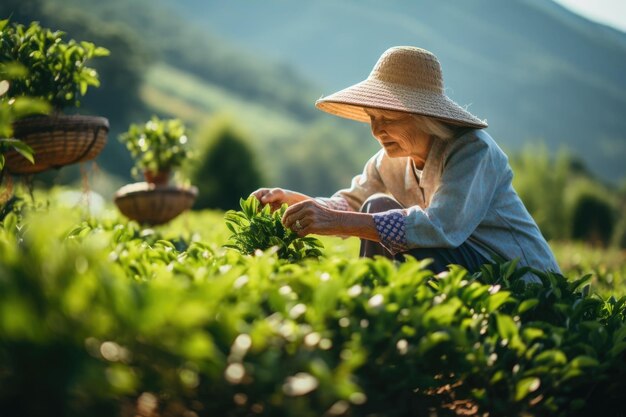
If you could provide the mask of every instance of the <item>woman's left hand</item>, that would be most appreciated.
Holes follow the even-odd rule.
[[[300,236],[305,236],[312,233],[322,235],[332,235],[341,234],[341,212],[330,209],[313,200],[305,200],[289,207],[283,215],[282,222],[284,226],[291,229]]]

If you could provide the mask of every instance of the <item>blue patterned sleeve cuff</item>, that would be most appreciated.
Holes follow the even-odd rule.
[[[392,210],[386,212],[378,213],[374,213],[373,216],[381,244],[394,255],[408,250],[406,232],[404,220],[405,216],[402,210]]]
[[[344,211],[353,211],[348,202],[343,198],[338,196],[334,196],[330,198],[324,198],[320,197],[315,199],[315,200],[324,204],[329,208],[333,210]]]

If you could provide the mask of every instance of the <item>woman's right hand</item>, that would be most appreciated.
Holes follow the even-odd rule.
[[[303,194],[280,188],[261,188],[250,194],[254,196],[261,202],[262,207],[269,203],[272,210],[277,210],[285,203],[290,206],[301,201],[307,200],[312,198]]]

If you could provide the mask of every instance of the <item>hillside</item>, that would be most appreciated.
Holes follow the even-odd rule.
[[[204,145],[200,132],[205,122],[224,112],[246,132],[265,173],[267,184],[293,188],[316,195],[326,195],[346,184],[376,147],[365,125],[328,116],[314,109],[314,99],[365,77],[381,52],[391,44],[416,44],[436,51],[442,61],[449,96],[490,122],[490,132],[506,150],[516,154],[523,144],[545,142],[552,151],[565,146],[588,165],[591,171],[614,183],[626,176],[622,160],[626,152],[626,122],[620,116],[626,108],[625,64],[626,38],[624,34],[587,21],[550,2],[526,0],[507,3],[506,7],[490,0],[471,0],[453,5],[448,3],[395,1],[382,5],[374,1],[319,1],[301,4],[272,0],[263,3],[183,1],[175,4],[169,0],[154,3],[147,0],[99,2],[95,0],[8,0],[0,5],[0,12],[21,21],[40,20],[45,25],[67,31],[70,36],[95,42],[112,50],[109,58],[95,63],[101,73],[102,87],[88,93],[81,111],[108,116],[112,127],[109,143],[98,160],[100,166],[123,181],[129,177],[131,159],[115,137],[132,122],[142,122],[152,114],[180,117],[188,123],[198,146]],[[67,183],[72,175],[65,175],[56,182]]]
[[[353,0],[338,2],[326,0],[298,4],[277,0],[258,2],[201,2],[197,0],[184,0],[175,2],[190,18],[226,38],[232,40],[264,57],[283,60],[323,87],[320,96],[365,78],[380,53],[390,45],[405,44],[418,45],[436,52],[442,63],[449,95],[480,117],[488,119],[491,134],[508,149],[516,150],[526,141],[544,141],[552,151],[564,146],[583,158],[602,179],[613,181],[626,176],[626,167],[622,161],[626,153],[626,120],[623,116],[626,106],[626,35],[582,18],[552,2],[541,0],[521,0],[506,2],[491,0],[473,0],[455,3],[399,0],[388,2]]]
[[[165,117],[180,117],[185,121],[197,148],[203,148],[202,127],[216,116],[225,114],[248,135],[249,142],[257,155],[268,184],[294,188],[315,194],[327,194],[346,184],[376,147],[374,141],[346,159],[343,144],[353,143],[352,131],[368,134],[365,126],[348,126],[333,129],[334,139],[341,143],[325,152],[327,163],[319,158],[313,160],[297,150],[304,138],[314,136],[313,142],[303,144],[308,148],[319,145],[319,131],[334,122],[317,111],[312,104],[320,90],[287,65],[267,57],[259,57],[253,52],[211,33],[178,15],[175,8],[154,4],[147,0],[136,0],[132,5],[120,0],[112,0],[105,3],[92,0],[8,0],[0,5],[0,16],[10,16],[17,22],[40,21],[44,26],[65,31],[68,37],[92,41],[111,50],[111,56],[93,63],[100,73],[101,88],[89,90],[80,109],[68,111],[102,115],[109,118],[111,126],[108,144],[97,160],[102,170],[114,175],[104,189],[94,187],[109,195],[115,184],[130,180],[131,161],[127,151],[117,140],[117,135],[127,129],[129,123],[144,122],[152,113]],[[69,183],[79,175],[79,167],[70,167],[47,177],[57,183]],[[137,8],[145,10],[140,14],[132,12]],[[320,118],[326,121],[318,126]]]

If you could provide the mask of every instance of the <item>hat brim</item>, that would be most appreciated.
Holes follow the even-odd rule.
[[[436,91],[421,89],[411,89],[401,85],[373,79],[367,79],[361,82],[316,101],[315,106],[321,110],[337,116],[368,123],[370,119],[364,109],[372,108],[413,113],[436,118],[455,125],[479,128],[484,128],[488,126],[486,122],[478,118],[446,96]]]

